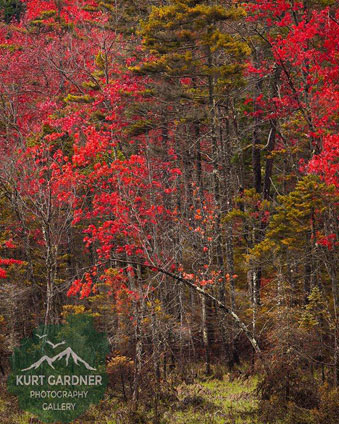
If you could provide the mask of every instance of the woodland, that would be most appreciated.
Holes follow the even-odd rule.
[[[0,424],[41,423],[31,415],[20,410],[15,397],[7,394],[6,383],[13,349],[40,324],[60,324],[68,314],[93,314],[97,328],[106,333],[111,349],[106,361],[109,385],[104,399],[74,423],[137,424],[275,424],[336,424],[339,415],[338,394],[339,368],[338,296],[339,78],[339,3],[334,0],[140,0],[0,0]]]

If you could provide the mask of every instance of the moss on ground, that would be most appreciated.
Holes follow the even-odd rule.
[[[192,384],[180,384],[174,387],[172,395],[168,397],[164,396],[159,405],[158,424],[244,424],[248,423],[255,424],[260,424],[256,417],[257,405],[255,390],[257,382],[256,376],[245,379],[231,379],[227,374],[221,379],[212,378],[203,380],[198,379]],[[87,412],[80,418],[74,421],[74,424],[152,424],[156,423],[154,410],[151,405],[146,403],[136,411],[127,403],[122,401],[112,393],[108,391],[105,397],[99,405],[91,406]],[[31,417],[29,413],[20,412],[16,398],[8,394],[4,385],[0,387],[0,424],[29,424]]]

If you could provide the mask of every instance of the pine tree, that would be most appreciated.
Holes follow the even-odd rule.
[[[187,232],[186,221],[194,222],[198,216],[206,219],[206,189],[210,190],[213,197],[214,223],[208,231],[214,241],[211,248],[215,254],[215,266],[223,276],[216,288],[220,300],[224,302],[226,298],[226,274],[230,275],[230,297],[231,309],[235,308],[233,243],[231,225],[224,229],[221,221],[222,215],[232,208],[232,195],[235,188],[232,164],[235,137],[230,116],[233,105],[231,98],[239,88],[244,86],[243,72],[246,58],[250,52],[249,47],[231,27],[246,15],[242,7],[229,7],[212,1],[172,0],[165,6],[153,8],[147,20],[141,22],[140,34],[143,38],[143,45],[149,56],[141,65],[131,68],[138,74],[150,76],[154,82],[152,89],[153,95],[162,100],[160,108],[157,102],[157,110],[153,111],[153,120],[162,123],[162,139],[166,139],[169,132],[174,133],[175,145],[183,172],[177,195],[177,202],[182,212],[183,220],[179,232]],[[208,361],[208,321],[203,319],[207,373],[209,368]],[[225,349],[232,356],[232,350],[225,346],[233,341],[231,336],[226,336],[222,329]],[[202,317],[208,316],[209,302],[202,302]],[[199,262],[201,268],[208,258],[202,254]],[[192,175],[198,194],[193,187]],[[229,356],[230,365],[235,361]],[[188,232],[186,237],[191,238]]]
[[[5,21],[8,25],[13,19],[19,21],[24,11],[24,5],[22,1],[20,0],[0,0],[0,15],[1,19]]]

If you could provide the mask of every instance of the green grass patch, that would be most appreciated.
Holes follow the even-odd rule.
[[[257,402],[255,390],[257,383],[257,377],[252,377],[245,379],[238,378],[233,380],[226,374],[224,377],[219,379],[211,378],[198,379],[192,384],[183,383],[174,387],[174,395],[166,400],[166,395],[159,406],[160,418],[160,424],[263,424],[257,420]],[[91,423],[110,424],[153,424],[155,416],[152,403],[142,405],[142,400],[137,411],[132,411],[129,403],[124,402],[109,391],[104,398],[98,405],[92,405],[83,416],[74,421],[74,424],[87,424]],[[0,392],[0,424],[24,424],[29,423],[31,415],[19,410],[16,398],[8,394],[3,386]]]
[[[250,378],[245,380],[237,379],[231,381],[229,377],[225,376],[222,380],[211,379],[203,382],[190,385],[181,385],[177,388],[179,400],[181,399],[175,409],[164,414],[165,422],[169,424],[242,424],[248,423],[255,424],[259,424],[256,414],[257,410],[257,401],[255,391],[257,382],[256,378]]]

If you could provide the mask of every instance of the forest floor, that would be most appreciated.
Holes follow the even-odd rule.
[[[259,424],[257,418],[256,377],[250,377],[246,379],[240,378],[231,379],[227,374],[221,378],[215,379],[196,380],[193,384],[181,384],[175,387],[171,400],[159,401],[158,414],[158,421],[155,419],[156,415],[154,406],[146,403],[135,412],[131,410],[130,406],[108,392],[99,405],[93,406],[80,418],[74,421],[75,424],[165,424]],[[8,394],[3,384],[0,388],[0,424],[21,424],[40,423],[40,421],[31,420],[31,414],[19,411],[16,398]]]
[[[164,423],[175,424],[238,424],[257,423],[256,416],[257,406],[257,402],[255,390],[256,386],[256,378],[252,377],[245,380],[241,379],[235,379],[231,381],[228,376],[224,376],[223,380],[215,379],[189,385],[182,386],[181,400],[175,409],[164,414]]]

